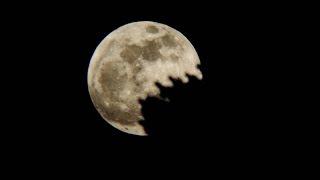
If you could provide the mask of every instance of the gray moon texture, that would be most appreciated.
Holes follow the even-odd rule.
[[[159,23],[147,21],[140,21],[127,24],[118,28],[105,37],[96,49],[90,61],[87,79],[90,96],[95,107],[104,120],[116,128],[126,133],[143,136],[147,135],[144,128],[139,122],[145,120],[141,112],[142,107],[139,100],[144,100],[149,96],[159,97],[160,91],[156,84],[156,82],[166,87],[174,86],[169,78],[179,79],[186,84],[189,81],[187,75],[197,77],[200,81],[202,78],[202,72],[196,67],[201,63],[195,49],[185,36],[176,30],[166,25]]]

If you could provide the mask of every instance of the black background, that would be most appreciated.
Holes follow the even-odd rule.
[[[280,110],[282,102],[275,102],[273,94],[280,89],[270,85],[280,65],[279,58],[276,54],[281,47],[281,39],[274,40],[284,33],[281,27],[286,21],[286,16],[280,16],[277,8],[268,9],[266,5],[238,4],[206,4],[186,3],[180,4],[147,2],[140,4],[121,2],[119,4],[99,3],[93,5],[81,4],[37,4],[25,6],[21,4],[14,10],[4,14],[3,42],[5,46],[6,60],[1,61],[3,77],[3,102],[5,106],[2,122],[5,154],[14,167],[18,164],[24,167],[35,161],[40,166],[58,162],[60,167],[89,166],[93,165],[118,163],[120,168],[133,168],[137,162],[149,167],[164,161],[169,167],[180,166],[190,168],[205,162],[221,167],[232,164],[238,167],[246,163],[253,165],[257,162],[271,160],[275,151],[279,152],[277,147],[284,142],[276,136],[281,125],[278,121],[279,116],[274,115]],[[144,102],[143,112],[146,119],[146,126],[153,132],[151,137],[139,137],[120,132],[103,120],[93,106],[88,92],[86,79],[89,62],[94,51],[103,38],[115,29],[130,22],[143,20],[159,22],[171,26],[185,35],[196,49],[201,61],[201,68],[204,78],[201,82],[192,78],[189,84],[176,83],[175,89],[162,88],[163,95],[169,97],[171,103],[165,103],[151,98]]]

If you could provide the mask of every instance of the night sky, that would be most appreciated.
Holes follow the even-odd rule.
[[[273,20],[277,17],[266,15],[264,8],[251,8],[245,4],[201,5],[187,3],[183,6],[159,6],[155,4],[149,7],[126,10],[120,5],[102,4],[91,5],[40,4],[41,8],[24,8],[20,5],[19,15],[4,19],[5,26],[3,34],[7,58],[2,60],[3,83],[8,85],[2,87],[3,102],[7,108],[1,118],[6,155],[12,163],[19,162],[26,167],[31,160],[44,164],[52,161],[60,162],[61,166],[75,165],[85,160],[107,162],[113,160],[125,161],[125,157],[132,156],[146,165],[152,161],[161,161],[163,156],[177,163],[191,159],[200,162],[201,159],[211,162],[229,162],[235,159],[242,161],[248,157],[255,157],[268,158],[273,150],[269,145],[275,138],[273,132],[277,132],[277,116],[273,114],[277,109],[273,100],[275,89],[269,85],[277,68],[278,57],[271,53],[276,49],[274,40],[276,32],[273,23],[282,24]],[[161,88],[161,95],[170,99],[169,103],[152,98],[142,101],[146,127],[152,136],[142,137],[126,134],[110,126],[99,114],[94,107],[89,95],[87,85],[87,71],[90,59],[96,47],[106,35],[115,29],[130,22],[143,20],[159,22],[175,28],[187,37],[195,48],[200,58],[203,81],[191,77],[187,85],[175,80],[174,88]],[[127,9],[132,4],[126,4]]]

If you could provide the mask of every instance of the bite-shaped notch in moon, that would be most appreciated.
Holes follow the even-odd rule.
[[[90,62],[88,72],[88,89],[93,103],[100,115],[109,123],[116,128],[124,132],[136,135],[147,135],[143,127],[138,121],[144,120],[141,110],[141,105],[138,100],[143,100],[150,96],[156,96],[160,94],[160,90],[156,85],[156,81],[165,87],[173,86],[169,78],[181,79],[185,83],[189,82],[186,74],[202,79],[202,74],[197,67],[200,63],[199,57],[191,43],[178,31],[166,25],[154,22],[146,21],[141,21],[128,24],[120,27],[109,34],[97,47]]]

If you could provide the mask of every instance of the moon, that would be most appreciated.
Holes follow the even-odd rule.
[[[104,120],[119,130],[130,134],[143,136],[147,135],[144,128],[139,122],[145,120],[141,112],[142,107],[138,100],[144,100],[149,96],[160,96],[160,89],[156,86],[156,82],[165,87],[171,87],[173,85],[169,77],[182,80],[181,81],[187,84],[188,80],[187,75],[197,77],[200,81],[202,78],[202,74],[198,67],[200,60],[195,49],[185,36],[176,30],[166,25],[160,23],[147,21],[140,21],[127,24],[118,28],[105,37],[97,47],[90,61],[87,78],[89,94],[95,107]]]

